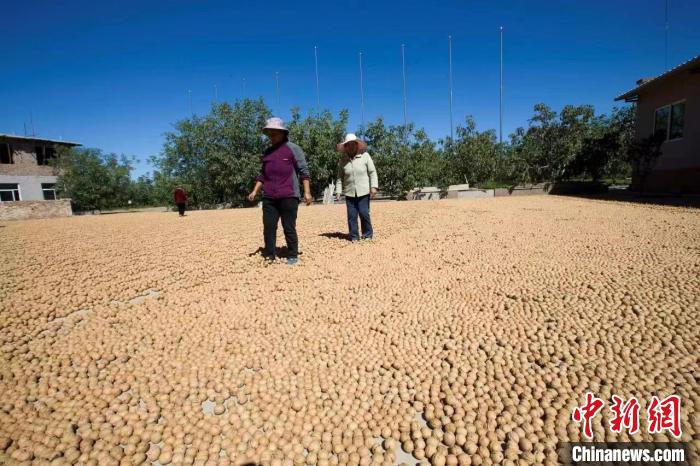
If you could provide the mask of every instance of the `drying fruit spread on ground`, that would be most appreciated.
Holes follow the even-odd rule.
[[[263,240],[259,209],[190,212],[182,219],[176,213],[150,212],[3,223],[0,232],[0,464],[259,464],[263,465],[394,464],[557,464],[557,442],[584,440],[583,426],[571,417],[589,392],[609,404],[612,396],[641,401],[640,430],[615,432],[608,427],[613,413],[607,406],[589,421],[594,440],[683,440],[699,447],[700,217],[699,210],[545,196],[519,198],[373,203],[374,241],[351,243],[343,237],[347,227],[344,205],[299,208],[300,264],[265,263],[257,252]],[[680,397],[680,438],[666,430],[650,433],[645,416],[650,398]]]

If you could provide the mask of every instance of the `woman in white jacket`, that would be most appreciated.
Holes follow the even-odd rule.
[[[373,239],[373,230],[370,217],[370,198],[374,198],[378,190],[378,179],[375,167],[371,157],[366,151],[368,145],[354,134],[348,133],[343,142],[337,145],[337,150],[343,154],[339,162],[336,184],[336,195],[338,199],[341,193],[345,195],[350,241],[357,241],[361,239]],[[358,214],[360,218],[361,236],[358,232]]]

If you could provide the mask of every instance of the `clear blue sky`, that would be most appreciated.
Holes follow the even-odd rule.
[[[399,124],[403,121],[400,45],[406,44],[409,120],[426,129],[435,140],[449,133],[447,35],[453,35],[455,124],[472,113],[480,129],[498,128],[498,26],[505,27],[505,135],[518,126],[526,126],[534,104],[542,101],[557,109],[566,104],[593,104],[598,112],[610,112],[615,96],[633,86],[636,79],[660,73],[664,67],[664,0],[606,1],[536,0],[397,2],[361,0],[351,2],[77,1],[60,2],[23,0],[3,2],[3,32],[0,38],[0,133],[23,134],[31,112],[37,136],[78,141],[87,146],[138,157],[136,175],[150,170],[147,159],[161,150],[163,133],[171,129],[173,122],[188,115],[188,88],[196,113],[206,113],[217,85],[219,100],[231,100],[243,96],[242,79],[246,78],[245,96],[262,96],[285,119],[293,105],[308,110],[315,107],[314,44],[319,48],[321,105],[334,111],[348,107],[351,116],[350,127],[355,130],[360,120],[358,50],[364,53],[366,120],[381,115],[390,123]],[[700,2],[696,0],[670,0],[669,67],[700,53]],[[275,71],[280,73],[281,109],[275,108]]]

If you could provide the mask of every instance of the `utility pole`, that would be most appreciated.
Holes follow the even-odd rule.
[[[453,121],[453,80],[452,57],[452,37],[450,34],[448,37],[449,65],[449,111],[450,127],[450,131],[451,143],[453,144],[454,140]]]
[[[499,101],[499,141],[502,145],[503,141],[503,25],[500,28],[500,78]]]
[[[316,87],[316,98],[317,102],[316,103],[317,111],[320,111],[320,82],[319,78],[318,55],[318,47],[314,46],[315,67]]]
[[[365,123],[364,106],[364,84],[363,71],[362,52],[359,52],[359,57],[360,77],[360,81],[361,115],[361,121],[363,128]]]
[[[404,126],[407,126],[407,99],[406,84],[405,61],[405,45],[403,44],[401,45],[402,61],[402,66],[403,88],[403,92],[404,122]]]
[[[279,72],[275,72],[276,90],[276,102],[277,112],[280,113],[280,99],[279,78]]]
[[[669,11],[669,1],[667,0],[665,2],[665,54],[664,71],[668,70],[668,61],[669,29],[669,21],[668,17]]]

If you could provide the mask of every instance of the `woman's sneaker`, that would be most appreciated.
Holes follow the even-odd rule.
[[[298,258],[294,257],[296,258],[288,258],[287,260],[287,264],[290,265],[297,265],[299,261]]]

